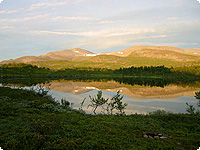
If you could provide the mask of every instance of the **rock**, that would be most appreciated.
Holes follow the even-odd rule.
[[[172,138],[172,136],[170,136],[163,134],[159,133],[158,135],[158,133],[150,132],[143,132],[143,137],[147,138],[156,139],[163,139]]]
[[[148,136],[147,135],[143,135],[143,137],[148,138]]]
[[[160,139],[167,139],[167,137],[161,136]]]
[[[160,139],[160,137],[158,136],[154,136],[154,139]]]

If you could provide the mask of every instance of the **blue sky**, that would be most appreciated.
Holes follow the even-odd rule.
[[[59,50],[75,48],[82,48],[96,53],[101,52],[121,50],[136,45],[148,45],[173,46],[181,48],[200,48],[200,3],[196,0],[110,0],[28,0],[0,0],[0,60],[11,59],[23,56],[38,55],[44,54],[48,52]]]

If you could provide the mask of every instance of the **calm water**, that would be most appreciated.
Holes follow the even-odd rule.
[[[195,97],[195,92],[200,91],[199,83],[197,84],[175,84],[171,83],[167,84],[166,83],[158,84],[158,82],[154,82],[142,84],[135,82],[131,80],[130,84],[121,82],[112,80],[106,81],[107,80],[96,81],[92,81],[60,80],[55,80],[50,82],[50,89],[49,94],[53,96],[59,103],[62,98],[67,100],[71,103],[73,103],[72,108],[79,109],[84,98],[86,99],[83,105],[83,109],[88,113],[92,113],[92,107],[87,107],[90,103],[89,95],[93,97],[95,96],[99,90],[103,91],[103,98],[110,98],[116,95],[116,91],[120,91],[120,94],[124,96],[123,102],[128,104],[125,110],[125,114],[136,114],[134,113],[142,114],[146,114],[146,113],[158,110],[158,109],[168,111],[175,113],[186,113],[186,102],[192,105],[196,106],[198,101]],[[103,113],[103,108],[97,108],[97,113]]]
[[[123,102],[128,104],[125,110],[126,114],[132,114],[136,113],[141,114],[145,114],[159,109],[162,110],[169,111],[175,113],[186,113],[186,102],[195,106],[196,106],[198,101],[195,97],[195,92],[200,91],[200,87],[181,86],[170,84],[164,87],[153,86],[133,85],[125,84],[114,81],[94,81],[88,82],[90,81],[85,82],[81,81],[69,81],[62,80],[58,81],[52,81],[51,83],[49,95],[50,93],[55,99],[59,101],[63,98],[67,99],[69,102],[73,103],[73,108],[77,109],[80,108],[80,103],[86,98],[83,108],[87,113],[91,113],[92,109],[91,107],[87,108],[90,103],[89,95],[93,97],[97,94],[98,90],[103,91],[103,98],[110,98],[117,94],[115,93],[119,90],[122,95],[124,95]],[[104,110],[99,107],[97,110],[99,113]]]

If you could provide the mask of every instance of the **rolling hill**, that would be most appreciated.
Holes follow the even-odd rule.
[[[82,60],[87,59],[88,56],[92,56],[94,53],[78,48],[73,48],[75,49],[69,49],[58,51],[50,52],[44,55],[36,56],[26,56],[15,59],[6,60],[1,62],[0,63],[0,64],[11,63],[30,63],[34,62],[51,61],[61,61],[59,60],[67,61]]]
[[[154,51],[156,50],[161,51],[166,51],[166,53],[170,51],[173,52],[175,52],[183,54],[198,56],[200,56],[200,49],[183,49],[175,47],[167,46],[135,46],[122,50],[113,52],[105,53],[101,53],[103,54],[107,54],[120,56],[124,57],[127,56],[136,51],[141,51],[145,50]]]
[[[71,49],[52,52],[48,53],[44,55],[36,56],[26,56],[15,59],[7,60],[0,62],[0,64],[11,63],[28,63],[39,66],[43,67],[47,67],[51,69],[78,68],[86,68],[90,67],[95,68],[105,68],[116,69],[121,67],[140,66],[144,66],[144,65],[148,66],[152,65],[153,66],[163,65],[171,67],[172,66],[195,65],[200,65],[200,49],[183,49],[174,47],[164,46],[135,46],[119,51],[99,53],[97,54],[78,48]]]

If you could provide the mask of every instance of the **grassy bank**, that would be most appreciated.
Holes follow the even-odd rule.
[[[186,114],[165,114],[120,116],[116,115],[91,115],[82,113],[63,106],[58,105],[50,96],[32,91],[17,89],[12,89],[5,87],[0,87],[0,147],[6,150],[7,149],[25,150],[30,149],[100,149],[143,149],[147,150],[158,149],[183,149],[192,150],[198,148],[200,142],[199,138],[200,134],[200,121],[199,116]],[[142,135],[143,132],[153,132],[165,134],[172,137],[165,139],[158,139],[144,138]]]

